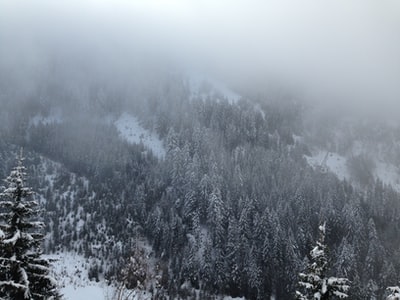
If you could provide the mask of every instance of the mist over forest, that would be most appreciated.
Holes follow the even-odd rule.
[[[30,224],[44,223],[44,241],[38,241],[46,257],[59,259],[46,266],[64,299],[225,299],[399,299],[400,294],[398,270],[400,265],[400,3],[394,0],[278,1],[209,1],[39,0],[35,2],[0,0],[0,177],[7,180],[0,197],[0,299],[44,299],[35,294],[39,286],[44,294],[45,287],[25,279],[35,273],[27,267],[27,277],[21,276],[23,263],[12,254],[18,245],[8,209],[12,206],[10,189],[20,186],[12,178],[18,175],[36,193],[30,196],[42,211]]]

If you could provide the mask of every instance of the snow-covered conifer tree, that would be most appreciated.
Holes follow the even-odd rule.
[[[325,243],[325,236],[326,224],[324,224],[319,226],[319,231],[320,235],[315,247],[310,251],[311,263],[308,268],[308,272],[299,274],[300,278],[299,285],[304,288],[304,293],[296,290],[296,298],[302,300],[320,300],[334,299],[338,298],[341,299],[348,297],[347,292],[349,288],[348,279],[344,278],[330,277],[326,277],[326,273],[328,265],[328,259],[326,253],[327,247]]]
[[[388,287],[387,289],[390,293],[387,298],[387,300],[400,300],[400,287],[398,286],[391,286],[393,287]]]
[[[1,198],[0,205],[0,299],[60,299],[55,280],[49,274],[50,261],[41,257],[41,243],[44,235],[40,232],[45,225],[37,220],[39,211],[37,202],[29,199],[33,193],[31,188],[25,186],[25,178],[26,174],[21,151],[17,166],[11,172],[5,181],[7,185],[0,194]]]

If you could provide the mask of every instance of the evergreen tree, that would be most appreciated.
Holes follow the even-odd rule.
[[[40,232],[45,225],[41,222],[37,221],[39,211],[37,202],[28,198],[33,194],[31,188],[25,186],[25,169],[21,152],[17,165],[12,171],[5,181],[8,185],[0,195],[2,199],[0,205],[0,299],[60,299],[55,280],[49,275],[50,261],[41,257],[41,245],[44,235]]]
[[[325,223],[319,226],[319,230],[320,236],[315,246],[310,253],[311,257],[311,264],[308,268],[308,273],[300,273],[300,278],[299,285],[304,288],[306,294],[296,291],[297,299],[304,300],[325,300],[335,298],[348,298],[347,292],[349,288],[347,278],[326,277],[328,263],[328,259],[326,254],[325,233],[326,226]]]

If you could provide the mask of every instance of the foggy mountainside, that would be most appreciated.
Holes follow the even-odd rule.
[[[320,138],[304,127],[304,107],[288,99],[283,104],[259,104],[243,99],[232,103],[205,83],[195,94],[184,80],[173,77],[168,79],[144,101],[128,107],[117,100],[111,108],[103,108],[99,92],[93,95],[91,107],[72,103],[67,108],[53,98],[50,105],[43,100],[31,101],[28,109],[23,105],[9,112],[12,122],[2,127],[2,174],[4,178],[13,164],[18,147],[23,146],[26,153],[30,181],[46,211],[44,216],[49,236],[45,246],[46,252],[73,251],[95,259],[88,271],[93,277],[118,278],[118,272],[125,263],[124,258],[132,252],[137,239],[145,239],[152,248],[152,254],[162,267],[163,279],[162,285],[169,296],[192,295],[192,288],[200,289],[206,300],[212,293],[253,298],[275,295],[278,299],[290,299],[296,287],[297,275],[305,267],[307,255],[315,239],[319,222],[324,219],[328,225],[327,239],[334,273],[347,277],[352,281],[351,299],[365,299],[372,294],[382,295],[384,288],[397,280],[398,256],[399,214],[400,206],[398,192],[374,174],[374,161],[363,153],[354,155],[346,141],[364,144],[362,125],[355,124],[351,127],[356,133],[331,130],[339,135],[334,145],[324,148],[329,130]],[[135,116],[140,124],[161,138],[165,148],[165,156],[157,156],[144,142],[131,144],[119,133],[114,121],[124,112]],[[312,157],[313,149],[335,151],[346,159],[343,172],[353,174],[341,181],[329,168],[326,173],[306,162]],[[368,141],[389,149],[381,154],[391,166],[396,166],[396,145],[379,141],[382,137],[376,125],[376,133],[370,131]],[[382,128],[398,140],[399,132],[391,127]],[[42,99],[50,96],[43,94],[34,98]],[[354,140],[352,134],[359,136],[361,141]]]
[[[0,46],[0,178],[5,179],[16,165],[16,159],[22,148],[27,170],[27,183],[43,211],[40,218],[45,224],[42,250],[47,257],[61,258],[54,271],[65,299],[96,298],[100,294],[83,288],[111,287],[104,299],[294,299],[307,270],[322,248],[327,256],[327,276],[335,276],[334,284],[348,283],[347,299],[393,299],[399,282],[400,258],[400,124],[398,120],[400,75],[399,44],[389,37],[399,29],[387,30],[398,23],[398,19],[389,17],[390,0],[382,7],[373,1],[351,2],[343,20],[350,30],[344,38],[338,22],[346,4],[340,1],[326,9],[317,4],[316,13],[324,12],[309,25],[305,13],[300,20],[300,33],[313,32],[312,36],[298,43],[296,27],[280,15],[297,16],[298,3],[289,9],[285,5],[265,14],[272,19],[264,22],[262,13],[256,14],[254,22],[231,36],[223,25],[240,28],[236,13],[247,17],[254,11],[240,0],[224,21],[216,18],[227,4],[199,6],[199,19],[211,11],[209,28],[196,27],[183,16],[193,11],[177,0],[173,2],[177,12],[154,0],[154,19],[162,18],[157,25],[144,13],[150,6],[116,2],[115,7],[105,0],[96,4],[85,0],[80,15],[62,0],[59,9],[45,0],[30,12],[21,9],[22,1],[0,1]],[[350,21],[364,4],[370,13],[379,6],[389,25],[363,35]],[[324,36],[317,23],[333,26],[332,37],[325,49],[325,40],[309,45],[313,39]],[[388,34],[362,54],[351,56],[383,32]],[[273,48],[275,36],[268,25],[277,25],[284,37]],[[360,18],[360,27],[378,28],[377,23]],[[269,7],[255,0],[250,2],[262,11]],[[258,49],[235,48],[242,41]],[[338,293],[327,298],[297,298],[302,299],[339,299]],[[305,8],[314,8],[314,1],[306,1]],[[257,37],[266,35],[266,40],[258,45]],[[252,38],[245,33],[259,27]],[[322,23],[325,15],[333,22]],[[71,21],[77,13],[76,25]]]

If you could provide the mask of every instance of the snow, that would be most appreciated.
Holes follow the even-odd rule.
[[[264,118],[264,121],[266,116],[264,111],[261,107],[260,104],[256,104],[255,106],[255,110],[261,113],[263,120]]]
[[[390,293],[390,295],[386,298],[389,300],[399,300],[400,298],[400,288],[398,286],[394,286],[392,287],[388,287],[387,289]]]
[[[292,136],[295,143],[303,143],[304,138],[301,136],[293,134]]]
[[[344,179],[349,180],[350,176],[347,166],[347,162],[346,158],[338,154],[333,152],[329,152],[327,158],[326,163],[326,167],[338,177],[339,179],[344,180]],[[327,153],[326,151],[318,151],[311,156],[305,156],[309,165],[316,169],[323,167],[323,162],[325,157]]]
[[[90,281],[87,270],[93,262],[76,253],[64,252],[63,253],[50,255],[44,255],[44,259],[57,260],[52,263],[52,274],[58,283],[62,295],[64,300],[87,300],[89,299],[104,300],[114,299],[116,294],[120,292],[129,300],[151,300],[153,295],[145,290],[119,290],[118,287],[108,285],[101,277],[99,282]],[[139,240],[140,245],[143,246],[147,254],[152,251],[151,246]],[[245,300],[245,297],[236,298],[224,295],[223,300]],[[150,258],[149,263],[154,265]],[[154,281],[150,282],[154,285]]]
[[[323,224],[319,226],[319,229],[324,235],[326,231],[326,223],[324,222]]]
[[[15,245],[15,244],[20,237],[21,237],[20,232],[21,231],[17,230],[12,238],[11,238],[4,240],[3,241],[4,244],[10,244]]]
[[[398,192],[400,192],[400,172],[399,168],[391,164],[386,163],[382,161],[375,160],[374,163],[376,167],[374,168],[373,173],[375,179],[380,179],[385,185],[390,185]],[[333,152],[329,152],[327,157],[326,164],[327,169],[335,174],[339,179],[351,181],[351,177],[347,165],[347,161],[346,157],[345,157]],[[327,152],[320,150],[315,152],[312,156],[305,156],[308,163],[315,169],[319,169],[323,166],[323,162]],[[357,153],[361,153],[361,145],[357,145],[356,148],[359,149],[354,151]]]
[[[219,81],[214,78],[197,73],[193,72],[190,76],[189,82],[192,95],[192,97],[199,97],[205,99],[208,93],[202,90],[202,86],[207,85],[211,88],[210,93],[215,92],[213,93],[220,94],[227,99],[230,104],[234,104],[238,102],[241,97],[240,95],[230,89],[223,83]]]
[[[375,178],[379,178],[383,183],[387,185],[391,185],[397,192],[400,192],[400,178],[399,169],[393,165],[382,162],[376,162],[376,167],[374,171],[374,174]]]
[[[62,288],[62,293],[66,300],[68,299],[75,300],[102,299],[106,299],[106,296],[105,291],[101,286],[97,285],[92,285],[84,287],[80,287],[66,286],[63,290]]]
[[[119,132],[121,138],[125,139],[130,143],[138,144],[142,143],[146,147],[152,150],[153,154],[160,158],[165,157],[166,152],[162,142],[156,133],[150,131],[142,127],[137,119],[132,115],[127,113],[123,113],[114,123],[114,124]]]
[[[63,294],[65,300],[70,300],[107,299],[106,295],[109,293],[109,287],[103,282],[94,282],[89,280],[87,272],[88,266],[88,261],[82,256],[71,253],[63,253],[58,255],[46,255],[45,258],[50,259],[57,259],[53,264],[53,269],[54,275],[61,289],[61,294]]]
[[[62,123],[63,120],[61,110],[52,109],[50,112],[47,116],[40,114],[35,115],[30,121],[30,125],[38,126],[39,124],[46,125],[53,124],[57,124]]]
[[[52,274],[60,287],[60,291],[65,300],[86,300],[90,299],[103,300],[115,299],[116,293],[120,293],[125,296],[124,299],[131,300],[152,300],[151,293],[145,290],[128,290],[124,288],[121,291],[118,286],[110,285],[100,276],[99,278],[99,282],[91,281],[88,275],[88,271],[91,265],[96,264],[101,264],[101,260],[92,257],[88,259],[78,254],[70,252],[61,252],[63,253],[48,255],[44,255],[44,258],[52,260],[57,260],[52,263]],[[145,250],[145,255],[150,268],[151,269],[155,269],[155,262],[154,258],[150,256],[153,251],[151,245],[144,241],[138,240],[138,245]],[[151,284],[156,283],[152,281]]]

